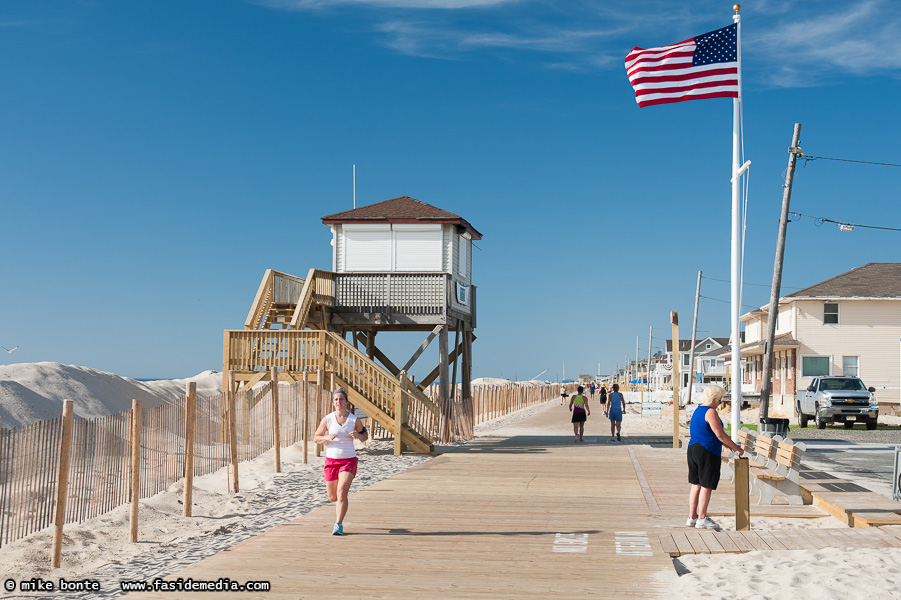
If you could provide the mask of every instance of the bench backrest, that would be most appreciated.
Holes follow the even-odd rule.
[[[738,445],[744,450],[746,454],[750,453],[755,446],[755,439],[752,433],[746,428],[741,428],[738,433]]]
[[[760,458],[765,459],[773,458],[773,454],[776,447],[776,442],[773,438],[759,434],[756,439],[754,451]]]
[[[774,459],[778,464],[790,469],[797,470],[800,463],[800,458],[803,452],[803,448],[789,442],[781,441],[778,445]]]

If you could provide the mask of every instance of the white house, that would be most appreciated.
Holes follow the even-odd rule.
[[[796,389],[805,389],[815,376],[831,375],[859,376],[866,385],[877,388],[877,397],[883,410],[896,409],[899,404],[899,385],[901,381],[901,263],[870,263],[779,299],[772,376],[772,414],[795,415],[794,397]],[[742,356],[747,362],[745,381],[759,391],[762,378],[764,345],[767,329],[768,305],[741,316],[745,329],[745,342],[742,347]]]

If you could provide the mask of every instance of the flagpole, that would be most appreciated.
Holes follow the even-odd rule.
[[[740,325],[740,284],[741,252],[740,248],[741,236],[741,214],[739,174],[740,164],[740,113],[742,89],[741,84],[741,44],[740,5],[734,4],[733,20],[736,24],[736,42],[738,69],[738,95],[733,100],[733,137],[732,160],[732,233],[731,256],[731,361],[732,367],[730,375],[732,405],[731,422],[732,439],[737,440],[740,424],[741,392],[741,358],[739,329]]]

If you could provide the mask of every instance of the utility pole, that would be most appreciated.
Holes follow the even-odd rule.
[[[652,340],[652,335],[653,327],[651,324],[649,331],[649,348],[648,353],[647,376],[647,380],[646,384],[648,387],[649,392],[650,390],[650,370],[651,362]]]
[[[760,415],[761,421],[768,417],[769,402],[771,391],[771,377],[770,373],[772,368],[776,325],[778,314],[778,301],[780,293],[786,234],[793,178],[797,157],[803,155],[799,143],[801,124],[797,122],[794,126],[792,145],[788,150],[789,158],[783,197],[782,210],[780,218],[771,294],[768,313],[767,328],[767,336],[764,347],[763,372],[760,401]]]
[[[679,449],[679,422],[678,424],[680,402],[679,393],[679,365],[680,361],[679,346],[678,319],[678,315],[676,311],[671,311],[672,337],[673,337],[672,348],[673,353],[672,364],[672,376],[671,376],[673,395],[673,449]]]
[[[692,400],[692,395],[694,372],[694,354],[696,342],[696,337],[698,317],[698,312],[700,291],[702,275],[702,271],[699,270],[697,283],[695,304],[694,309],[694,319],[693,323],[691,344],[690,351],[690,359],[687,398],[686,404],[690,404]]]

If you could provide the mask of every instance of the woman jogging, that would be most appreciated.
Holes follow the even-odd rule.
[[[720,478],[720,473],[722,446],[726,446],[741,456],[744,450],[732,441],[725,433],[721,420],[716,411],[725,395],[725,390],[716,384],[704,389],[701,405],[694,410],[690,423],[690,438],[687,450],[688,479],[691,486],[689,497],[689,516],[685,526],[701,529],[714,529],[717,525],[706,515],[712,491],[716,489]]]
[[[332,535],[344,535],[343,520],[348,508],[348,494],[349,488],[356,474],[358,461],[353,443],[355,439],[365,442],[369,437],[360,420],[348,410],[348,399],[345,391],[339,388],[332,393],[332,401],[335,410],[323,418],[314,435],[314,442],[320,444],[328,444],[324,468],[324,476],[329,500],[336,503],[336,520]]]
[[[599,401],[602,408],[605,416],[607,416],[607,400],[608,394],[606,386],[602,385],[600,389],[600,397]]]
[[[561,405],[562,405],[566,404],[566,400],[568,396],[565,384],[561,386]]]
[[[623,395],[619,391],[619,385],[614,383],[612,387],[612,392],[609,398],[607,413],[610,420],[611,432],[611,442],[621,441],[621,428],[623,416],[625,409],[625,400]]]
[[[583,442],[584,425],[588,415],[590,415],[590,409],[587,401],[582,394],[584,390],[583,386],[578,386],[577,392],[570,400],[569,409],[572,413],[572,421],[575,438],[573,443]]]

